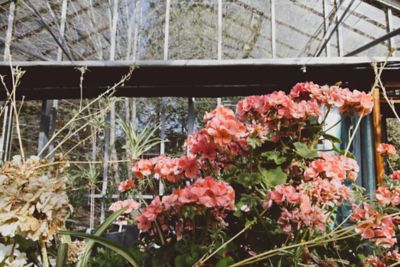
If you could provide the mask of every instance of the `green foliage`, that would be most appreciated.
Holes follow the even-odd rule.
[[[241,173],[236,177],[235,178],[235,182],[244,186],[244,187],[248,187],[259,184],[261,181],[261,177],[260,173],[256,172],[252,172],[254,173]]]
[[[71,235],[89,240],[89,242],[98,243],[110,249],[122,257],[126,260],[134,267],[139,267],[134,256],[128,249],[120,247],[121,246],[117,245],[113,242],[101,237],[94,235],[85,234],[78,232],[62,231],[61,234]],[[88,264],[88,260],[87,260],[83,266],[87,266]],[[77,266],[81,266],[79,262],[78,262]]]
[[[277,167],[272,169],[266,169],[260,168],[260,172],[262,176],[262,182],[268,187],[272,187],[280,184],[284,184],[287,180],[287,176],[280,166]]]
[[[299,156],[306,159],[313,159],[318,157],[318,151],[313,149],[311,149],[305,144],[301,142],[294,142],[293,145],[295,149],[295,153]]]
[[[88,235],[82,236],[82,234],[80,233],[64,231],[60,232],[60,234],[67,235],[74,235],[74,236],[87,238],[86,240],[86,244],[85,251],[81,259],[77,264],[77,267],[83,267],[87,266],[93,248],[96,242],[102,243],[101,239],[100,241],[94,238],[96,237],[100,237],[113,222],[126,210],[122,209],[113,213],[108,217],[105,220],[97,229],[93,235]]]
[[[234,261],[232,257],[225,257],[227,258],[223,258],[219,260],[215,266],[216,267],[227,267],[234,263]]]
[[[262,157],[276,164],[276,165],[280,165],[286,161],[288,159],[282,155],[281,152],[277,151],[267,151],[262,153],[261,152],[261,157]]]
[[[120,255],[109,249],[98,247],[95,254],[90,260],[88,265],[94,267],[107,267],[111,266],[116,267],[125,267],[126,265],[126,260]]]
[[[126,122],[119,118],[119,122],[126,136],[128,142],[125,148],[128,152],[132,160],[137,160],[144,154],[160,143],[161,139],[157,137],[154,137],[155,133],[158,129],[158,125],[153,127],[146,125],[144,129],[138,134],[134,126]]]

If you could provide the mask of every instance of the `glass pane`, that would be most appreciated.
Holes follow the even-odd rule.
[[[16,7],[15,13],[13,33],[12,43],[24,50],[28,51],[28,53],[21,52],[21,51],[12,47],[11,51],[14,60],[40,60],[29,54],[29,52],[43,56],[51,60],[56,60],[58,47],[54,39],[49,32],[43,25],[41,20],[27,4],[18,3]],[[40,1],[36,0],[31,3],[41,15],[43,20],[48,26],[52,32],[57,32],[57,26],[54,19],[56,17],[60,17],[59,8],[60,10],[60,0],[55,1],[47,6],[46,1]]]
[[[347,17],[343,23],[342,30],[343,46],[344,54],[348,53],[358,48],[387,33],[386,30],[386,19],[384,11],[366,3],[360,1],[356,1],[349,16]],[[388,53],[388,42],[383,42],[367,50],[360,53],[355,56],[386,56]]]
[[[184,1],[176,0],[171,0],[171,11],[169,37],[169,59],[217,59],[217,13],[218,5],[217,0],[209,0],[205,1],[193,0]]]
[[[392,15],[393,21],[393,29],[397,29],[400,28],[400,12],[393,12],[393,17]],[[399,57],[400,57],[400,35],[398,35],[393,38],[392,37],[393,45],[393,46],[397,48],[396,54],[395,55]]]
[[[79,2],[81,1],[69,1],[67,15],[68,18],[66,24],[65,39],[74,52],[74,57],[82,60],[105,60],[109,59],[111,7],[109,6],[108,1],[96,0],[98,1]]]
[[[276,42],[277,52],[277,57],[304,57],[313,56],[318,47],[321,42],[324,33],[323,26],[322,1],[313,0],[309,1],[294,1],[284,0],[282,1],[276,1],[276,34],[277,38]]]
[[[141,3],[140,29],[139,33],[140,37],[139,42],[139,54],[138,59],[163,59],[164,49],[164,33],[165,23],[166,1],[152,0],[146,1],[140,1]]]
[[[246,0],[242,1],[236,0],[223,2],[222,43],[223,58],[229,59],[252,58],[267,58],[271,57],[271,38],[270,9],[270,0]]]

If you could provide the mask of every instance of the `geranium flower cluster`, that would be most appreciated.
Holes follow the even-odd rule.
[[[204,115],[205,128],[188,137],[186,145],[191,154],[197,155],[204,159],[215,160],[218,154],[228,157],[234,155],[243,155],[248,148],[247,142],[248,130],[246,125],[237,118],[232,110],[223,106],[219,106],[213,111]]]
[[[307,82],[303,83],[299,83],[294,86],[290,92],[290,96],[296,99],[312,99],[316,100],[319,104],[324,105],[330,108],[334,106],[338,108],[341,113],[348,114],[359,113],[357,114],[364,115],[368,114],[372,111],[373,105],[373,99],[371,95],[357,90],[350,91],[348,88],[342,88],[338,86],[320,86],[311,82]]]
[[[325,207],[337,206],[351,199],[351,193],[349,188],[343,184],[346,179],[356,177],[359,170],[357,163],[352,159],[342,156],[321,154],[321,159],[317,159],[311,162],[305,170],[300,183],[292,181],[284,185],[277,185],[269,194],[268,201],[264,203],[264,208],[270,208],[274,202],[281,208],[281,215],[277,223],[282,225],[284,231],[291,232],[294,224],[297,231],[302,227],[313,227],[318,230],[322,231],[330,220],[328,215],[330,211]]]
[[[237,112],[242,120],[252,121],[252,125],[256,125],[257,129],[264,133],[269,133],[270,140],[274,142],[278,141],[281,137],[293,135],[296,131],[296,127],[292,126],[302,124],[308,117],[318,118],[322,113],[319,104],[313,100],[297,100],[282,91],[278,91],[262,96],[250,96],[238,102],[237,107]]]
[[[353,204],[353,212],[352,221],[357,222],[356,232],[361,233],[361,237],[373,241],[374,243],[383,247],[390,247],[397,243],[397,240],[395,234],[395,225],[393,222],[392,217],[386,214],[383,214],[377,211],[370,205],[364,202],[361,208]]]
[[[384,186],[379,186],[377,190],[376,191],[376,198],[378,201],[382,206],[390,206],[388,205],[398,206],[400,203],[400,187],[390,187],[383,185]]]
[[[378,256],[374,256],[372,255],[366,258],[365,263],[366,266],[379,267],[394,266],[400,262],[400,254],[398,251],[394,250],[388,252],[381,258],[376,257]]]
[[[137,161],[134,165],[133,170],[135,176],[140,179],[153,175],[157,179],[164,179],[172,183],[180,181],[184,177],[192,179],[199,177],[200,171],[200,167],[199,163],[195,157],[189,156],[182,156],[179,158],[171,158],[163,155],[161,156],[149,159],[145,159]],[[122,184],[121,188],[125,187]]]
[[[158,223],[163,231],[181,231],[183,225],[181,220],[185,217],[182,213],[183,207],[193,207],[194,213],[199,213],[207,211],[215,217],[216,221],[222,221],[224,217],[225,212],[235,210],[235,193],[232,187],[224,181],[219,181],[211,177],[207,177],[198,179],[191,185],[173,191],[171,195],[166,195],[161,198],[157,197],[148,206],[144,208],[137,220],[139,229],[144,232],[155,232],[155,223]]]
[[[306,193],[291,185],[277,185],[274,190],[270,192],[268,201],[264,202],[264,208],[270,208],[274,202],[281,208],[281,214],[277,224],[283,225],[282,226],[283,231],[290,233],[294,229],[298,230],[302,227],[311,227],[321,231],[325,230],[325,225],[327,218],[327,216],[321,208],[316,205],[312,205],[310,198]]]
[[[262,96],[250,96],[238,102],[237,108],[237,112],[242,120],[258,121],[260,124],[259,128],[269,130],[271,141],[278,141],[281,137],[293,135],[292,128],[296,125],[304,127],[303,122],[309,118],[318,118],[322,113],[321,105],[328,108],[337,107],[342,114],[350,114],[357,113],[361,115],[366,115],[372,111],[373,103],[372,95],[357,90],[351,91],[346,88],[344,89],[337,86],[320,86],[311,82],[296,84],[291,90],[289,95],[282,91],[278,91]],[[285,126],[291,126],[284,130]]]
[[[356,161],[353,159],[343,156],[334,155],[325,153],[320,153],[321,159],[314,160],[304,172],[304,176],[305,180],[315,179],[319,177],[322,178],[327,178],[331,180],[336,180],[343,181],[348,178],[351,181],[355,181],[356,178],[359,171],[359,167]]]

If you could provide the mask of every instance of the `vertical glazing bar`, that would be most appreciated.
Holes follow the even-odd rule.
[[[218,36],[218,40],[217,55],[217,59],[220,60],[222,59],[222,16],[222,0],[218,0]]]
[[[13,110],[11,105],[8,105],[4,107],[3,117],[4,115],[3,122],[3,127],[1,139],[0,156],[0,160],[4,162],[5,161],[9,158],[12,136],[13,115]]]
[[[387,8],[386,12],[386,16],[387,30],[388,33],[394,30],[393,23],[392,9],[391,8]],[[395,43],[394,42],[394,38],[390,38],[388,41],[389,50],[391,50],[396,47]]]
[[[13,0],[10,4],[8,18],[7,30],[6,35],[5,41],[6,40],[5,44],[4,55],[4,61],[8,61],[9,60],[10,52],[10,48],[13,31],[13,27],[15,11],[15,3]]]
[[[165,115],[166,98],[162,96],[161,100],[160,111],[160,137],[161,141],[160,146],[160,155],[165,154],[165,125],[166,113]],[[164,43],[164,55],[163,59],[168,61],[169,38],[169,34],[170,12],[170,4],[171,6],[170,0],[167,0],[166,3],[165,25],[164,36],[165,34]],[[159,187],[159,195],[163,195],[164,191],[164,187],[163,184],[160,178]]]
[[[61,39],[64,39],[65,29],[66,17],[68,4],[68,0],[63,0],[62,3],[61,17],[60,26],[60,33]],[[57,56],[57,61],[61,61],[63,53],[61,47],[58,47]]]
[[[195,113],[194,98],[190,98],[192,97],[188,98],[188,114],[187,127],[187,131],[188,135],[192,134],[194,132],[195,126]]]
[[[275,0],[270,0],[270,4],[271,22],[271,48],[272,58],[275,58],[276,56],[276,30],[275,11]]]
[[[163,59],[166,60],[168,60],[169,44],[169,32],[170,14],[170,0],[166,0],[166,8],[165,21],[164,44],[164,55]]]
[[[135,3],[135,20],[134,33],[133,52],[133,59],[135,62],[138,57],[137,56],[138,46],[140,43],[139,28],[141,20],[141,0],[136,0]]]
[[[110,48],[110,60],[113,61],[115,57],[116,43],[116,36],[118,17],[118,6],[119,2],[118,0],[114,0],[113,3],[112,25],[111,29]]]
[[[328,6],[327,0],[323,0],[322,3],[323,7],[324,25],[324,35],[328,34],[327,33],[328,28],[329,24],[329,12],[327,10],[327,4]],[[330,41],[328,41],[328,42],[325,49],[325,53],[328,58],[330,55]]]
[[[165,154],[165,142],[166,136],[165,132],[166,112],[166,98],[164,97],[161,98],[160,109],[160,137],[161,141],[160,146],[160,153],[161,155]],[[162,179],[160,179],[159,186],[159,195],[163,195],[164,193],[164,186],[162,182]]]
[[[38,156],[41,157],[45,155],[47,153],[48,147],[44,150],[42,152],[42,150],[46,145],[49,139],[48,137],[50,121],[50,115],[49,117],[50,112],[51,102],[50,100],[46,100],[42,101],[42,106],[40,124],[38,146]]]
[[[342,32],[342,28],[340,24],[339,24],[337,28],[337,37],[338,53],[339,57],[343,56],[343,45]],[[335,5],[336,13],[337,13],[335,17],[336,17],[335,22],[338,23],[341,12],[340,11],[341,6],[338,1],[339,0],[335,0]]]
[[[11,145],[12,137],[13,114],[13,110],[9,104],[5,108],[3,115],[4,116],[3,121],[3,129],[1,137],[0,152],[0,160],[3,161],[7,160],[9,155]],[[15,10],[15,3],[16,2],[12,1],[9,7],[8,20],[4,53],[4,58],[3,56],[4,61],[10,60],[10,47],[12,39]]]
[[[108,182],[108,175],[110,156],[110,129],[109,124],[111,120],[111,113],[107,111],[106,120],[106,125],[104,131],[104,145],[103,149],[104,153],[103,163],[103,167],[102,194],[103,201],[101,201],[101,207],[100,222],[103,222],[105,218],[105,205],[104,198],[107,192]]]

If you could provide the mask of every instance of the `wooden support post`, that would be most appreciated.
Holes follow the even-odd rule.
[[[378,153],[377,149],[382,140],[381,123],[381,119],[380,98],[380,91],[378,88],[374,88],[373,91],[374,106],[373,113],[374,137],[375,135],[375,150],[376,170],[377,184],[379,184],[383,181],[384,169],[384,160],[380,153]]]

